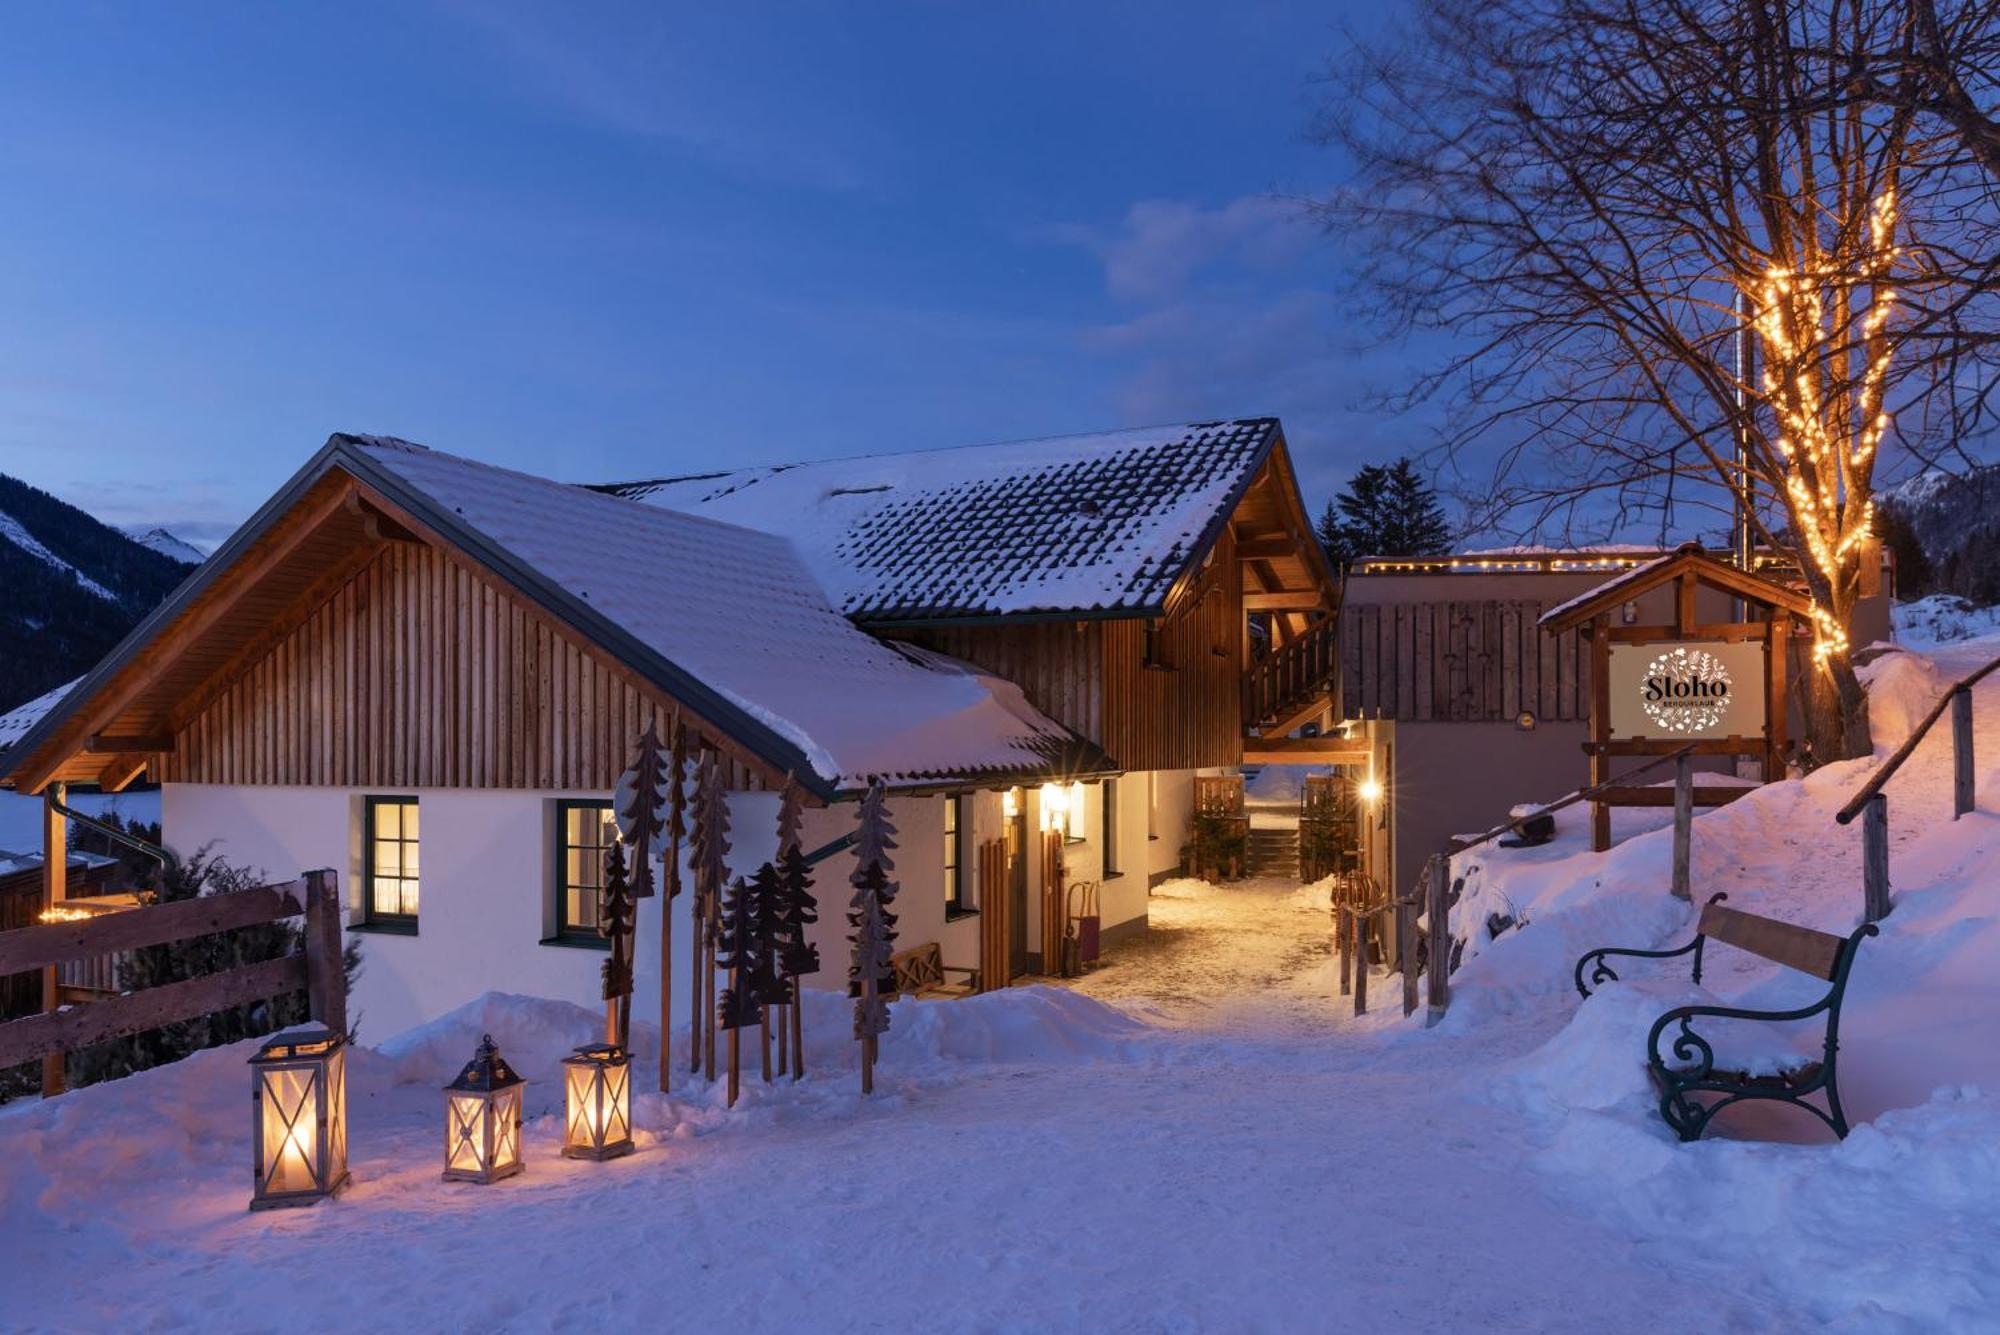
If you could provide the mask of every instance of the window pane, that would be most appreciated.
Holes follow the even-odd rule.
[[[402,843],[401,872],[405,878],[414,879],[420,875],[419,858],[419,845],[414,841]]]
[[[401,813],[401,837],[406,840],[415,841],[419,836],[419,814],[418,803],[412,802],[396,804]]]
[[[375,834],[378,839],[398,839],[401,835],[401,808],[398,803],[374,803],[373,810]]]
[[[400,882],[402,906],[402,913],[414,917],[418,914],[419,883],[415,880],[405,880]]]

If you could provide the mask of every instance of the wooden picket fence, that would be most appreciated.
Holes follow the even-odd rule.
[[[0,1024],[0,1070],[41,1059],[46,1063],[93,1044],[146,1031],[217,1011],[302,990],[307,994],[311,1019],[338,1033],[347,1029],[339,897],[335,872],[321,869],[290,882],[136,908],[74,920],[40,923],[0,932],[0,976],[32,971],[56,971],[77,963],[299,915],[305,916],[304,949],[291,955],[139,991],[117,994]]]
[[[1847,825],[1860,815],[1863,819],[1863,870],[1864,922],[1877,922],[1891,911],[1888,836],[1888,801],[1883,789],[1948,709],[1952,716],[1954,821],[1973,810],[1975,778],[1973,686],[2000,667],[1998,657],[1951,685],[1898,749],[1836,815],[1838,824]]]

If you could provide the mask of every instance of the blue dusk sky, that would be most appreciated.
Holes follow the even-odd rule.
[[[1342,164],[1304,135],[1325,58],[1342,45],[1339,4],[1253,2],[1224,5],[521,6],[484,4],[14,6],[0,33],[0,467],[122,524],[165,524],[207,544],[224,535],[335,429],[386,433],[569,480],[599,480],[1236,415],[1281,415],[1315,508],[1358,465],[1420,447],[1421,429],[1365,410],[1368,387],[1398,373],[1395,351],[1369,348],[1340,295],[1341,249],[1278,197],[1323,189]]]

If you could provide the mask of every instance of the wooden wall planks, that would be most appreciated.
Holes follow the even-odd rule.
[[[1348,605],[1342,612],[1343,712],[1347,718],[1380,717],[1414,721],[1511,721],[1525,710],[1549,720],[1583,720],[1589,716],[1590,674],[1587,643],[1575,629],[1554,637],[1543,633],[1537,623],[1544,607],[1538,601],[1486,601]]]
[[[281,784],[366,788],[463,787],[609,791],[628,762],[631,744],[650,722],[667,734],[677,705],[581,645],[538,610],[526,606],[464,564],[431,547],[394,542],[176,727],[177,750],[159,758],[155,770],[165,782]],[[711,731],[707,740],[722,747],[729,788],[766,787],[761,765]]]

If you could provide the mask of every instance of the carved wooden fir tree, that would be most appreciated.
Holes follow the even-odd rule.
[[[693,1013],[698,1019],[691,1042],[691,1070],[703,1070],[711,1080],[715,1072],[715,965],[722,891],[727,879],[727,864],[729,819],[719,757],[713,749],[705,749],[698,764],[694,796],[691,859],[693,883],[692,979]]]
[[[723,991],[717,1021],[728,1034],[727,1052],[728,1102],[732,1107],[740,1090],[740,1029],[760,1022],[764,1013],[763,987],[757,972],[762,951],[755,915],[756,892],[740,878],[731,885],[720,907],[717,963],[729,971],[729,984]]]
[[[607,1002],[607,1042],[624,1048],[630,1035],[621,1028],[621,1016],[629,1016],[622,1003],[629,997],[633,983],[631,948],[634,904],[630,891],[622,842],[613,840],[605,855],[604,884],[600,892],[599,919],[601,929],[611,942],[611,953],[602,966],[603,995]]]
[[[777,945],[779,970],[787,986],[792,1078],[796,1081],[803,1076],[802,985],[799,980],[820,970],[821,962],[817,948],[808,941],[806,929],[818,921],[817,902],[811,892],[812,876],[801,845],[802,801],[797,784],[788,783],[781,801],[778,829],[779,837],[778,876],[786,907],[782,936]]]
[[[889,909],[898,889],[887,873],[894,867],[888,851],[896,847],[893,827],[887,818],[885,791],[878,780],[861,803],[856,846],[857,868],[849,880],[854,887],[848,914],[852,952],[849,975],[849,995],[855,999],[855,1035],[862,1045],[862,1092],[872,1094],[874,1065],[880,1035],[889,1029],[888,998],[894,994],[893,957],[896,917]]]
[[[686,834],[685,815],[685,774],[687,762],[687,736],[684,724],[676,714],[672,735],[673,740],[666,777],[666,805],[665,898],[660,915],[661,941],[659,1089],[664,1093],[669,1090],[669,1073],[673,1064],[671,1056],[672,1010],[672,936],[673,902],[681,892],[680,850]],[[691,1032],[698,1032],[700,1027],[698,1016],[691,1016]]]
[[[633,762],[619,780],[614,794],[613,812],[620,839],[631,848],[629,883],[633,900],[654,896],[653,860],[664,831],[666,798],[666,760],[654,726],[650,722],[636,745]],[[631,988],[620,999],[616,1027],[621,1047],[629,1040],[631,1012]],[[636,957],[636,911],[625,925],[624,955],[628,962]],[[663,974],[669,957],[663,953]],[[663,925],[671,914],[662,911]],[[662,1060],[662,1079],[668,1064]],[[662,1033],[668,1032],[663,1014]],[[619,948],[614,937],[614,951]]]
[[[776,866],[770,861],[760,866],[749,883],[755,938],[755,957],[752,980],[763,1003],[763,1012],[760,1018],[761,1076],[768,1083],[773,1075],[771,1041],[772,1019],[782,1022],[781,1008],[790,1000],[790,984],[780,968],[780,948],[788,929],[789,908]]]

